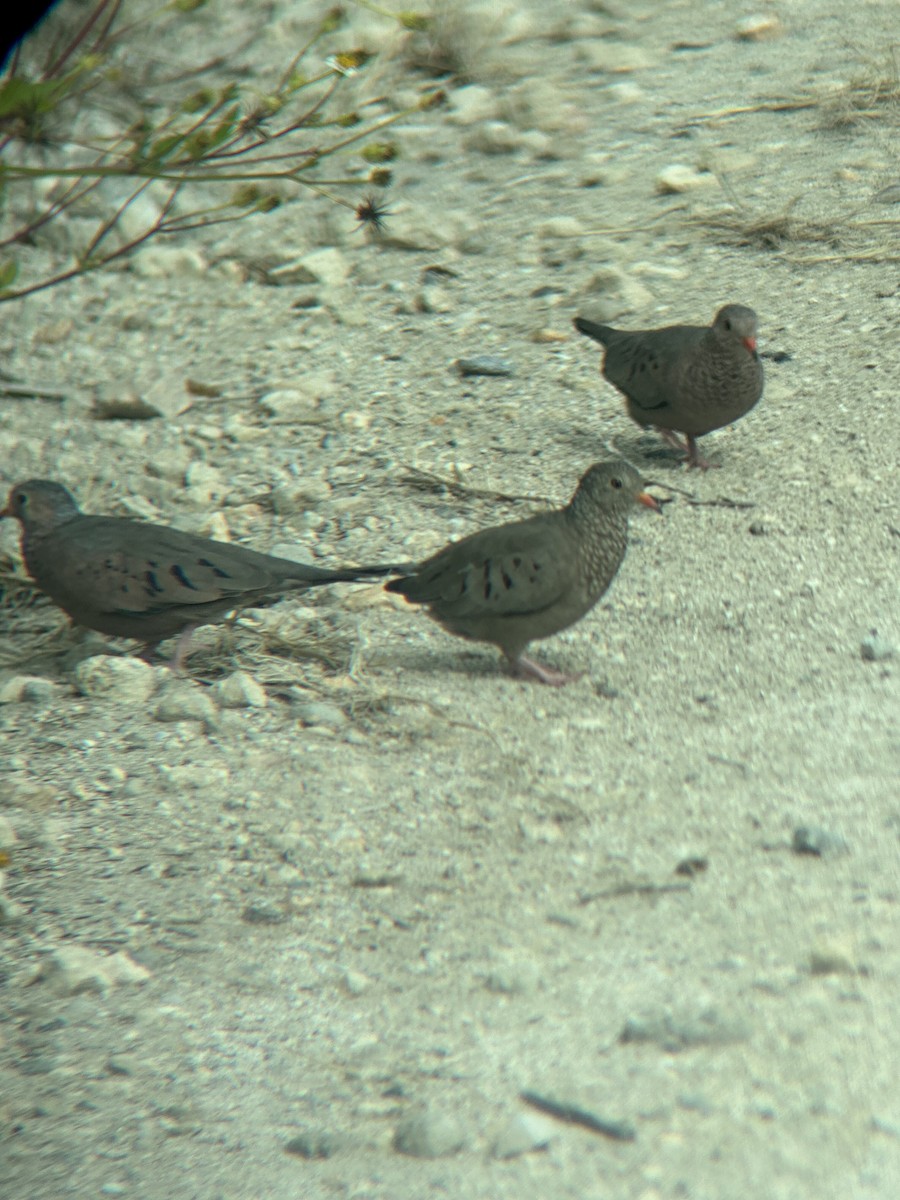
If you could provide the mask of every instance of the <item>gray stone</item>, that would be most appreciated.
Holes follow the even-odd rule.
[[[330,1158],[346,1144],[346,1139],[340,1135],[325,1129],[307,1129],[296,1135],[286,1143],[284,1148],[287,1153],[309,1160]]]
[[[142,984],[151,977],[151,973],[144,967],[137,963],[124,951],[109,955],[93,949],[76,945],[66,945],[55,950],[42,962],[36,980],[48,984],[56,994],[70,996],[85,992],[105,994],[115,987],[128,984]]]
[[[177,683],[168,687],[163,694],[153,714],[156,720],[163,722],[192,721],[200,721],[207,725],[214,724],[218,715],[216,707],[208,693],[193,685]]]
[[[743,1019],[730,1014],[724,1016],[709,1006],[693,1012],[675,1012],[667,1009],[627,1019],[618,1039],[622,1043],[655,1043],[666,1051],[675,1052],[699,1046],[731,1044],[747,1040],[750,1035],[749,1025]]]
[[[111,701],[130,708],[136,708],[146,703],[156,690],[158,678],[153,667],[139,658],[98,655],[81,660],[74,669],[74,679],[78,691],[85,696]]]
[[[798,826],[793,833],[791,847],[795,854],[822,857],[836,856],[849,853],[849,848],[845,840],[839,835],[817,826]]]
[[[510,1159],[529,1152],[546,1149],[557,1131],[555,1126],[547,1119],[535,1113],[524,1113],[513,1116],[496,1136],[491,1147],[492,1156],[499,1159]]]
[[[63,691],[61,685],[43,677],[27,675],[18,675],[10,678],[0,687],[0,705],[11,703],[24,703],[47,704],[57,699]]]
[[[493,355],[482,354],[458,359],[456,364],[459,372],[462,376],[477,376],[506,377],[514,374],[514,367],[508,361]]]
[[[663,168],[657,175],[655,181],[655,190],[661,194],[678,194],[718,185],[718,181],[712,172],[698,170],[686,164],[675,163]]]
[[[237,671],[217,682],[211,690],[214,700],[219,706],[229,709],[248,708],[265,708],[268,704],[268,696],[264,687],[245,672]]]
[[[863,661],[874,662],[884,661],[894,656],[895,648],[891,642],[879,635],[876,630],[872,630],[862,641],[860,645],[860,654]]]
[[[334,729],[340,729],[348,724],[348,717],[340,707],[325,701],[307,700],[301,700],[293,703],[292,710],[295,716],[306,726],[321,726]]]
[[[399,1152],[417,1158],[433,1159],[452,1155],[464,1149],[468,1141],[464,1126],[454,1114],[436,1109],[430,1109],[407,1117],[396,1128],[393,1141],[394,1148]]]

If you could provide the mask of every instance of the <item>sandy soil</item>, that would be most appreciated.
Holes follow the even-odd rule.
[[[673,498],[664,520],[637,514],[627,560],[607,598],[579,626],[539,647],[545,661],[586,674],[560,691],[510,680],[492,649],[464,645],[376,588],[332,590],[199,635],[190,679],[174,687],[164,667],[86,695],[82,659],[130,647],[63,631],[59,612],[7,590],[0,615],[1,687],[26,674],[0,707],[0,832],[6,866],[0,969],[0,1097],[4,1197],[391,1198],[888,1198],[900,1193],[900,881],[898,618],[898,289],[896,100],[833,89],[884,75],[898,24],[891,4],[804,0],[760,10],[784,22],[768,40],[735,37],[749,6],[646,2],[445,6],[441,38],[465,60],[470,85],[400,126],[387,241],[366,238],[349,211],[307,194],[267,216],[146,249],[138,261],[2,307],[3,376],[61,392],[62,399],[0,397],[4,479],[62,478],[88,509],[129,513],[334,562],[425,554],[462,532],[530,511],[482,491],[566,500],[583,468],[618,448]],[[702,443],[720,470],[691,474],[625,417],[619,396],[598,377],[598,349],[570,328],[589,306],[625,326],[707,321],[728,300],[759,312],[768,386],[756,411]],[[263,88],[322,12],[310,2],[242,7],[230,0],[186,16],[178,33],[129,51],[160,77],[221,52],[217,78]],[[382,52],[356,86],[386,113],[429,81],[421,50],[356,10],[325,50],[370,43]],[[536,1112],[525,1091],[628,1125],[630,1141]],[[162,409],[156,421],[94,421],[94,398],[131,392]],[[224,708],[215,686],[238,670],[264,687],[255,707]],[[455,360],[485,353],[508,361],[511,376],[461,378]],[[269,287],[272,270],[333,246],[315,273]],[[29,251],[31,266],[65,261],[67,231],[60,227]],[[677,163],[690,169],[693,191],[660,194],[659,174]],[[83,117],[102,128],[134,103],[124,92]],[[17,532],[5,522],[0,553],[14,559]],[[711,224],[730,202],[730,231]],[[876,662],[860,651],[873,629]]]

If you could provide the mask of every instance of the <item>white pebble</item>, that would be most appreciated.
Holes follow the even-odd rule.
[[[211,690],[215,700],[221,707],[231,709],[251,707],[256,708],[265,708],[268,704],[268,696],[261,684],[245,672],[238,670],[215,684]]]
[[[156,673],[152,666],[140,659],[133,657],[119,657],[107,655],[97,655],[83,660],[75,667],[74,676],[76,686],[81,695],[113,701],[133,708],[145,703],[153,695],[157,685]]]

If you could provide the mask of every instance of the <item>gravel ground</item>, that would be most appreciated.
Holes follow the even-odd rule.
[[[96,1196],[388,1200],[404,1197],[747,1200],[895,1197],[900,1192],[898,786],[898,312],[896,15],[890,4],[805,0],[756,10],[717,2],[443,4],[432,42],[349,5],[349,23],[312,55],[363,44],[379,54],[352,85],[378,116],[414,100],[448,59],[465,69],[444,105],[401,122],[384,238],[356,229],[353,212],[307,192],[268,215],[146,246],[131,262],[3,306],[0,417],[5,485],[33,476],[65,480],[86,509],[141,516],[325,563],[422,556],[465,532],[565,500],[588,464],[621,451],[671,499],[664,520],[636,513],[628,556],[611,590],[588,619],[539,648],[542,659],[584,677],[560,690],[509,679],[494,650],[457,641],[377,586],[327,589],[198,633],[187,680],[129,656],[129,645],[76,631],[14,581],[18,531],[0,527],[0,876],[0,1098],[3,1194],[11,1200]],[[701,445],[720,470],[687,473],[599,376],[599,350],[570,327],[579,310],[628,327],[706,321],[728,300],[757,310],[768,382],[759,407]],[[262,7],[221,0],[126,53],[154,80],[220,56],[213,79],[264,89],[313,29],[325,6],[280,0]],[[56,221],[24,252],[29,270],[63,263],[88,212]],[[99,137],[134,106],[126,85],[87,104],[81,118]],[[96,405],[133,397],[160,410],[156,420],[96,420]],[[504,361],[510,374],[463,376],[456,361],[485,354]]]

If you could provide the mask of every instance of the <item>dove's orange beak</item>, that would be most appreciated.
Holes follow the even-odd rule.
[[[636,498],[638,502],[647,507],[652,509],[658,513],[662,514],[662,509],[657,499],[646,491],[642,491],[637,494]]]
[[[749,336],[742,339],[743,344],[751,353],[755,353],[757,348],[757,337]]]

